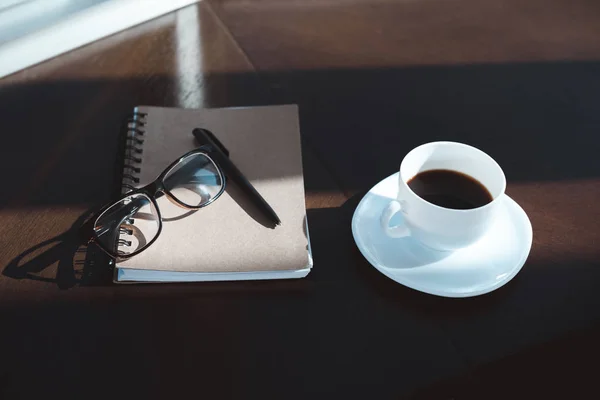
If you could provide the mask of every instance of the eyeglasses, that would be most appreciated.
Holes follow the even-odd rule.
[[[92,241],[96,242],[100,248],[113,258],[123,259],[132,257],[146,249],[155,242],[162,230],[162,222],[160,210],[156,200],[165,195],[181,207],[193,210],[199,209],[207,206],[219,198],[225,189],[225,178],[223,172],[211,156],[215,151],[211,145],[198,147],[199,148],[183,155],[164,170],[155,181],[141,188],[133,190],[127,193],[117,201],[106,206],[94,222]]]

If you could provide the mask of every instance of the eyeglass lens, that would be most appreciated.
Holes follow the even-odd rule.
[[[132,254],[145,248],[158,234],[160,227],[160,219],[154,205],[147,195],[139,193],[128,196],[115,203],[99,216],[94,225],[94,230],[97,240],[115,257]]]
[[[179,201],[185,205],[191,207],[200,207],[209,203],[222,191],[223,183],[222,179],[214,162],[208,157],[203,154],[192,154],[183,159],[168,172],[163,180],[163,185],[168,192]]]

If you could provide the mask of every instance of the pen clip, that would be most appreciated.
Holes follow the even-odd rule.
[[[202,144],[211,144],[217,147],[229,158],[229,152],[225,146],[220,142],[212,132],[207,129],[203,128],[196,128],[194,131],[194,135],[197,140]]]

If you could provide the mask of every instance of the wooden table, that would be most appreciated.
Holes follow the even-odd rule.
[[[600,7],[597,2],[577,0],[479,2],[474,0],[372,1],[222,0],[189,7],[0,80],[1,165],[3,173],[0,210],[0,398],[31,398],[49,395],[85,398],[129,397],[282,398],[347,397],[356,398],[436,398],[579,397],[595,389],[600,318]],[[113,194],[118,130],[123,117],[137,104],[186,107],[214,107],[297,102],[300,107],[308,214],[315,265],[307,279],[297,281],[116,286],[104,267],[87,268],[75,228]],[[442,139],[468,142],[493,155],[506,170],[509,195],[522,205],[533,223],[534,243],[528,262],[516,278],[498,291],[478,298],[456,300],[436,298],[399,286],[376,272],[360,255],[351,237],[350,218],[362,194],[381,179],[395,171],[404,153],[420,143]]]

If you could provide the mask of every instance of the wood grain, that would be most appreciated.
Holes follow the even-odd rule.
[[[587,0],[531,0],[527,1],[507,0],[484,2],[473,0],[433,0],[411,1],[379,0],[370,1],[342,0],[305,1],[293,0],[212,0],[211,4],[253,62],[261,70],[313,69],[318,68],[356,68],[395,67],[421,65],[443,65],[571,60],[597,60],[600,55],[600,45],[597,38],[600,33],[600,4]]]
[[[90,398],[123,397],[190,397],[190,393],[212,398],[357,398],[502,398],[596,389],[584,362],[600,355],[596,339],[600,314],[598,247],[600,118],[599,13],[597,2],[580,0],[474,2],[470,0],[378,1],[214,0],[173,13],[0,80],[0,122],[4,140],[0,153],[5,189],[0,194],[0,398],[30,398],[58,394]],[[110,284],[101,254],[81,251],[77,227],[109,198],[115,186],[117,139],[121,120],[138,104],[187,107],[209,107],[299,103],[308,215],[315,268],[307,278],[299,281],[119,286]],[[522,205],[533,221],[534,245],[528,264],[510,284],[487,296],[456,301],[424,295],[398,285],[376,272],[356,250],[350,229],[351,217],[363,193],[379,180],[396,171],[403,155],[415,145],[431,140],[456,140],[473,144],[491,154],[503,166],[509,181],[508,194]]]

